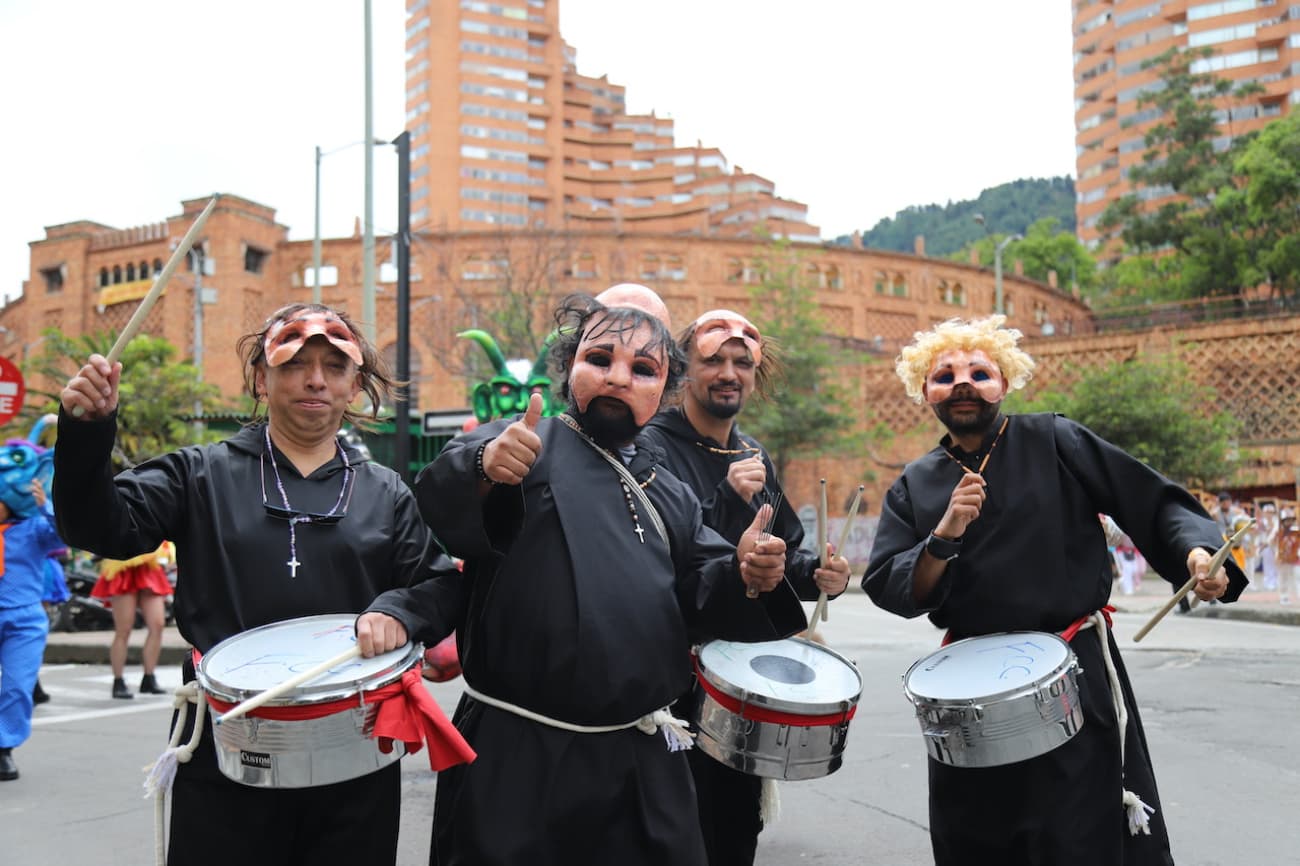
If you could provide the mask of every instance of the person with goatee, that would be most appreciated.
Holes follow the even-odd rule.
[[[687,758],[688,733],[665,709],[691,686],[690,636],[702,630],[735,640],[776,640],[805,628],[803,609],[784,577],[785,545],[781,538],[759,538],[771,507],[761,508],[734,547],[704,525],[695,494],[661,466],[639,432],[681,383],[684,361],[663,321],[640,306],[607,307],[587,295],[573,295],[557,309],[558,334],[550,356],[567,413],[542,419],[540,394],[521,418],[492,421],[455,440],[416,478],[416,494],[423,516],[450,553],[464,559],[464,574],[382,594],[357,623],[362,653],[385,652],[413,638],[432,642],[457,629],[466,690],[453,720],[479,756],[473,764],[439,773],[430,864],[472,864],[703,866],[705,857]]]
[[[895,368],[910,398],[928,403],[948,431],[936,448],[908,465],[887,493],[863,585],[876,605],[907,618],[925,614],[953,640],[1017,630],[1062,633],[1079,659],[1078,693],[1085,723],[1073,737],[1039,757],[995,767],[957,767],[929,758],[930,830],[936,866],[976,863],[1046,864],[1072,866],[1172,864],[1168,835],[1136,701],[1105,613],[1113,581],[1098,513],[1110,514],[1164,579],[1179,585],[1196,576],[1195,594],[1205,600],[1235,601],[1248,582],[1235,563],[1210,575],[1211,554],[1222,542],[1218,528],[1193,495],[1081,425],[1056,414],[1003,414],[1002,399],[1029,380],[1035,363],[1018,345],[1020,331],[1002,327],[1006,318],[998,315],[975,321],[951,320],[920,334],[900,354]]]
[[[845,591],[851,573],[848,561],[828,550],[826,569],[817,551],[803,549],[803,526],[784,494],[770,458],[760,442],[742,432],[736,419],[750,397],[771,388],[779,365],[777,349],[746,317],[732,310],[721,309],[704,312],[678,336],[678,345],[687,358],[686,381],[681,404],[656,414],[645,431],[647,439],[664,450],[663,465],[692,488],[701,501],[705,523],[733,542],[739,539],[763,503],[780,503],[771,531],[787,543],[786,577],[800,598],[815,601],[824,590],[832,598]],[[690,756],[705,843],[711,866],[746,866],[753,864],[762,823],[762,786],[776,783],[737,771],[697,749]],[[692,707],[697,699],[693,692],[682,703]]]

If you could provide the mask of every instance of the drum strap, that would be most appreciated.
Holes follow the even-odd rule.
[[[670,751],[680,751],[693,747],[691,739],[694,735],[684,721],[673,716],[667,707],[653,711],[633,721],[621,724],[601,726],[580,725],[552,718],[500,699],[487,696],[474,688],[466,681],[463,688],[466,694],[483,703],[529,720],[571,732],[590,734],[607,733],[634,728],[649,736],[661,730]]]
[[[1092,628],[1096,630],[1101,643],[1101,650],[1114,705],[1119,730],[1121,769],[1122,777],[1124,772],[1125,750],[1128,716],[1121,685],[1109,645],[1110,613],[1113,607],[1105,606],[1101,610],[1082,618],[1061,634],[1068,642],[1080,631]],[[1134,792],[1123,787],[1122,792],[1122,805],[1126,812],[1130,835],[1150,835],[1149,818],[1155,811]]]

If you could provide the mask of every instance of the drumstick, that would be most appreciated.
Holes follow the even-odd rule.
[[[148,314],[181,261],[187,256],[204,224],[220,198],[219,192],[213,197],[188,230],[148,292],[139,304],[107,355],[107,360],[110,367],[118,360],[125,347],[139,330]],[[77,406],[72,409],[73,417],[80,417],[84,412],[84,407]]]
[[[825,546],[828,540],[828,530],[827,481],[823,477],[820,481],[820,491],[819,508],[817,515],[818,549],[821,565],[824,569],[827,564],[827,558],[825,550]]]
[[[337,666],[345,663],[362,655],[359,644],[355,644],[346,651],[251,697],[238,704],[225,714],[213,713],[213,724],[218,725],[229,720],[236,719],[295,688],[320,676]]]
[[[864,489],[864,485],[860,485],[851,504],[839,537],[839,542],[834,549],[836,555],[841,555],[849,537],[853,520],[856,516]],[[827,592],[820,592],[811,620],[812,623],[828,621],[828,596]]]
[[[783,497],[783,493],[778,492],[775,496],[771,503],[772,509],[771,513],[759,539],[761,541],[770,538]],[[750,599],[757,599],[760,594],[759,590],[755,587],[747,585],[746,590],[746,597]]]
[[[1134,636],[1134,642],[1138,642],[1182,599],[1194,588],[1198,578],[1193,575],[1171,598]],[[1231,551],[1232,546],[1241,538],[1254,521],[1252,520],[1245,524],[1216,552],[1211,560],[1207,574],[1212,577],[1222,568]]]

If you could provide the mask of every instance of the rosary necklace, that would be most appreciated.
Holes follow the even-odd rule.
[[[265,437],[265,450],[259,458],[260,476],[264,506],[271,515],[289,520],[291,559],[285,563],[289,566],[291,578],[296,578],[297,568],[303,564],[296,557],[296,524],[301,523],[335,523],[346,514],[347,507],[344,503],[345,493],[350,504],[350,494],[354,486],[349,484],[354,471],[351,467],[345,451],[336,439],[335,444],[344,467],[343,478],[338,498],[329,512],[322,514],[295,511],[290,504],[273,454],[268,424],[264,429]],[[266,454],[270,454],[276,487],[283,503],[282,509],[267,502],[265,483],[264,461]],[[343,504],[343,512],[338,510]]]
[[[979,465],[978,469],[971,469],[955,456],[946,447],[943,452],[953,461],[959,465],[965,473],[978,475],[982,477],[982,473],[987,465],[993,451],[996,447],[1006,430],[1009,422],[1009,415],[1004,420],[988,451],[983,458]]]

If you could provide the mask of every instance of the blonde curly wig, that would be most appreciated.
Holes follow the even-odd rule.
[[[956,349],[966,351],[982,350],[995,362],[1006,379],[1010,390],[1022,388],[1029,380],[1036,365],[1032,357],[1016,346],[1022,334],[1018,329],[1001,327],[1007,318],[1003,315],[993,315],[986,318],[970,321],[957,318],[942,322],[929,331],[915,333],[912,344],[902,349],[896,361],[895,371],[902,382],[909,397],[919,404],[924,400],[923,387],[936,358],[945,351]]]

